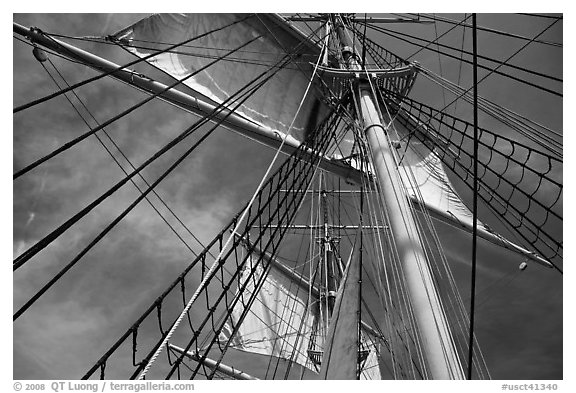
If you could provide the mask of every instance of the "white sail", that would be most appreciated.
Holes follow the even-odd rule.
[[[226,56],[223,61],[219,61],[184,82],[188,86],[217,103],[222,102],[279,61],[287,54],[295,51],[301,55],[298,62],[280,71],[241,106],[239,113],[258,124],[281,133],[286,134],[302,100],[311,75],[312,64],[317,58],[321,50],[303,39],[300,33],[273,15],[217,14],[162,14],[150,16],[115,34],[116,38],[125,43],[131,42],[130,50],[137,55],[143,57],[168,46],[160,43],[175,43],[184,41],[219,28],[224,28],[193,41],[174,52],[164,53],[147,60],[175,78],[181,79],[207,65],[220,57]],[[290,132],[297,140],[302,141],[307,127],[314,124],[321,105],[314,95],[308,95]],[[253,42],[228,56],[228,52],[256,38]]]
[[[360,380],[380,380],[382,379],[380,371],[379,349],[377,349],[375,345],[371,343],[367,345],[368,354],[366,359],[362,367],[362,370],[360,376]]]
[[[411,200],[424,207],[434,217],[449,224],[468,231],[472,231],[473,223],[473,215],[455,190],[447,175],[443,165],[436,152],[414,138],[410,138],[408,143],[402,143],[398,146],[399,172],[403,184]],[[547,267],[551,267],[550,263],[532,252],[510,241],[503,236],[497,233],[478,219],[478,236],[498,245],[519,253]],[[409,132],[405,127],[397,122],[394,122],[394,128],[398,133],[399,139],[408,138]]]
[[[316,372],[309,359],[307,352],[313,328],[314,318],[309,306],[308,293],[281,274],[277,272],[275,268],[271,268],[269,273],[243,321],[240,321],[244,306],[239,302],[237,307],[233,311],[231,316],[233,326],[241,322],[233,341],[235,348],[251,352],[291,360]],[[246,304],[254,292],[257,284],[262,276],[262,267],[258,265],[253,276],[249,277],[253,264],[252,258],[249,258],[247,264],[240,277],[240,285],[247,284],[242,296],[242,303]]]

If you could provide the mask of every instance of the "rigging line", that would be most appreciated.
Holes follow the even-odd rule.
[[[466,62],[468,64],[472,64],[472,61],[462,59],[462,55],[465,54],[472,57],[474,54],[463,49],[459,49],[448,45],[439,43],[438,38],[431,42],[435,42],[438,49],[436,51],[439,55],[442,54],[453,58],[457,58],[445,52],[440,51],[440,47],[452,50],[460,53],[460,61]],[[523,67],[516,65],[507,63],[505,66],[518,70],[544,78],[559,82],[564,82],[561,78],[550,75]],[[384,33],[391,33],[425,42],[430,42],[427,39],[401,32],[389,29],[379,26],[371,26],[372,29]],[[477,58],[495,63],[502,63],[501,60],[478,54],[477,53]],[[420,46],[422,45],[406,41],[413,45]],[[484,65],[480,65],[481,68],[488,69]],[[508,74],[502,73],[502,75],[508,76]],[[433,50],[427,47],[424,49]]]
[[[469,347],[468,360],[468,371],[467,376],[470,381],[472,378],[472,367],[474,347],[473,345],[475,314],[475,299],[476,277],[477,262],[478,208],[478,141],[479,137],[478,130],[478,84],[477,47],[477,16],[474,12],[472,21],[473,25],[473,41],[474,65],[473,69],[474,103],[474,151],[473,155],[474,159],[473,176],[474,176],[473,191],[473,223],[472,246],[471,288],[470,311]]]
[[[484,31],[496,34],[515,38],[526,41],[530,41],[530,38],[529,38],[515,34],[502,31],[480,26],[477,26],[477,30]],[[457,21],[447,18],[438,16],[432,17],[425,14],[421,14],[425,17],[430,19],[437,20],[450,24],[458,23]],[[558,47],[562,47],[562,44],[548,41],[539,40],[535,40],[535,42],[552,46]],[[465,27],[472,28],[472,26],[468,24],[464,24]],[[562,20],[562,18],[551,18],[557,21]]]
[[[137,205],[166,177],[216,129],[219,127],[220,123],[224,121],[232,112],[228,112],[222,120],[216,124],[180,157],[137,198],[118,216],[103,230],[71,261],[62,269],[46,284],[19,309],[13,316],[14,321],[26,311],[31,306],[49,289],[86,254],[94,246],[111,230]],[[245,100],[249,98],[251,94],[247,94],[235,107],[239,107]],[[209,119],[205,119],[204,123],[208,123]]]
[[[153,209],[196,258],[197,254],[188,244],[152,202],[147,196],[145,199]],[[190,230],[167,204],[154,189],[152,192],[164,206],[196,241],[203,247],[205,246],[200,241]],[[98,135],[97,133],[93,134],[126,176],[128,175],[128,171],[123,166]],[[115,142],[105,129],[102,129],[102,131],[134,171],[136,168],[134,165]],[[75,91],[72,91],[72,93],[93,120],[98,124],[99,123]],[[90,128],[89,124],[65,93],[66,98],[83,121]],[[68,83],[52,61],[47,59],[67,86],[69,86]],[[137,176],[143,181],[146,186],[150,187],[149,183],[140,172]],[[133,178],[131,181],[140,194],[142,190]],[[59,89],[60,87],[54,78],[50,75]]]
[[[552,152],[561,160],[563,155],[561,150],[562,148],[562,143],[532,126],[523,122],[524,117],[506,108],[493,103],[479,96],[479,109],[517,132],[538,145]],[[437,79],[438,75],[429,75],[428,72],[433,73],[422,68],[422,74],[432,82],[438,84],[446,82],[443,87],[455,95],[461,93],[464,89],[447,80],[441,81]],[[473,100],[469,94],[464,94],[463,99],[467,102],[471,104]],[[561,139],[562,135],[536,123],[541,127],[560,137]],[[530,124],[535,122],[528,121]],[[459,103],[456,100],[456,105]],[[456,117],[456,115],[451,116]]]
[[[460,52],[460,59],[458,75],[457,83],[455,83],[459,86],[460,86],[462,73],[462,69],[463,61],[462,63],[464,46],[466,34],[466,29],[464,25],[462,31],[462,36]],[[457,112],[458,100],[455,104],[454,111],[454,116],[456,116]],[[465,18],[467,14],[465,12]]]
[[[153,94],[136,104],[87,132],[65,143],[65,144],[30,164],[13,174],[13,180],[15,180],[41,164],[63,152],[72,147],[84,139],[132,112],[166,92],[189,79],[195,75],[211,66],[219,61],[218,59],[211,62],[188,75],[180,79],[178,79],[172,84]],[[257,40],[261,36],[257,36],[236,48],[231,50],[222,56],[223,57],[233,53],[237,49],[244,47]],[[69,89],[65,89],[60,91],[66,92]]]
[[[77,83],[63,90],[38,99],[13,109],[13,113],[16,113],[51,99],[72,90],[117,72],[161,54],[169,50],[176,48],[181,45],[185,44],[222,30],[241,22],[255,15],[254,14],[250,14],[242,19],[236,21],[224,26],[212,30],[195,37],[191,38],[149,55],[142,58],[139,58],[122,66],[120,66],[114,69]],[[53,39],[49,34],[45,33],[38,29],[36,29],[37,32],[44,35],[48,39],[52,41],[62,48],[64,51],[68,51],[61,43]],[[16,29],[16,24],[14,24],[14,29]]]
[[[441,62],[440,49],[440,45],[438,35],[437,24],[435,20],[434,22],[435,40],[438,52],[438,60],[440,75],[443,76],[442,61]],[[443,104],[446,105],[446,100],[445,89],[442,89]]]
[[[553,19],[557,19],[562,20],[563,18],[564,17],[559,17],[548,15],[539,14],[529,13],[518,13],[518,15],[522,15],[536,17]]]
[[[366,33],[367,27],[366,25],[367,15],[365,12],[364,19],[364,31],[362,36],[363,38],[361,61],[361,67],[364,69],[366,69]]]
[[[308,37],[312,38],[312,36],[316,37],[317,39],[316,43],[317,42],[324,39],[324,37],[320,37],[318,33],[320,29],[322,26],[322,24],[320,24],[320,27],[315,29],[307,22],[309,21],[303,21],[304,25],[310,30],[310,33]],[[291,23],[285,19],[286,22],[290,25],[291,25]],[[268,28],[267,29],[272,33]]]
[[[207,285],[208,279],[217,266],[225,251],[233,238],[238,235],[237,229],[247,215],[249,210],[256,198],[279,155],[281,150],[284,145],[287,138],[291,133],[292,128],[297,116],[299,113],[309,89],[312,84],[321,56],[319,56],[312,76],[294,117],[287,131],[286,135],[283,139],[266,171],[247,206],[242,214],[234,226],[231,235],[207,273],[188,303],[172,327],[170,331],[148,363],[137,379],[143,379],[148,371],[171,337],[181,321],[196,299],[203,288]],[[291,58],[291,55],[285,56]]]
[[[364,188],[361,184],[360,194],[360,198],[359,227],[360,227],[359,234],[359,245],[358,256],[359,270],[358,293],[358,303],[357,307],[358,311],[358,320],[359,324],[357,332],[358,342],[357,340],[358,351],[360,351],[361,338],[361,334],[360,321],[362,321],[362,290],[363,268],[363,259],[362,255],[363,251],[363,235],[362,231],[363,223],[364,197]],[[358,368],[358,378],[360,380],[361,366],[359,363]],[[363,54],[363,68],[365,61],[365,51]],[[366,30],[364,33],[364,39],[366,36]],[[339,197],[339,203],[340,201],[340,195]],[[365,18],[366,20],[366,13]]]
[[[563,94],[553,90],[518,77],[513,76],[504,72],[497,70],[504,65],[508,66],[507,62],[520,51],[521,51],[532,42],[529,42],[522,47],[510,57],[504,61],[498,62],[500,64],[496,67],[492,68],[479,64],[477,67],[490,71],[487,75],[480,79],[479,83],[481,83],[485,78],[493,73],[504,76],[516,81],[536,88],[562,98]],[[421,50],[426,49],[430,51],[437,52],[445,56],[458,60],[460,60],[457,56],[427,47],[431,44],[424,46],[401,37],[395,34],[370,25],[371,28],[389,36],[408,43],[421,48]],[[551,25],[547,27],[544,31],[538,34],[539,37],[542,34],[558,21],[554,21]],[[463,61],[467,63],[471,63],[468,59]],[[419,64],[416,68],[420,68]],[[448,106],[452,104],[453,100]]]
[[[476,307],[478,309],[479,309],[489,301],[493,299],[496,294],[496,292],[495,291],[491,291],[485,298],[480,301]],[[513,274],[504,284],[504,285],[509,286],[519,277],[521,273],[519,271],[517,274],[511,273]]]
[[[202,118],[167,144],[142,164],[134,171],[87,206],[48,235],[27,250],[14,260],[14,270],[18,269],[22,265],[63,233],[109,196],[116,191],[143,169],[178,143],[185,138],[198,127],[206,122]],[[80,137],[83,139],[101,129],[111,123],[111,119]],[[212,112],[210,117],[225,109],[225,101],[218,105]],[[141,105],[154,98],[158,94],[155,94],[135,106]],[[163,90],[165,91],[182,81],[177,81],[172,85]],[[184,79],[191,77],[192,74],[185,77]],[[225,117],[228,117],[230,110]],[[127,111],[132,111],[133,107]],[[241,45],[244,46],[249,43]]]

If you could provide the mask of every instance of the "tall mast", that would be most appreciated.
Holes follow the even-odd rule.
[[[390,220],[390,229],[405,275],[409,295],[420,334],[425,357],[433,379],[464,379],[464,374],[453,341],[449,326],[442,308],[422,246],[422,241],[417,231],[414,218],[407,202],[407,196],[402,187],[388,136],[390,118],[383,113],[381,118],[376,105],[376,100],[369,80],[362,77],[356,77],[356,93],[360,108],[360,115],[364,125],[364,130],[371,153],[371,158],[378,182],[382,206],[386,207]],[[339,40],[345,68],[360,76],[361,67],[356,60],[350,33],[340,16],[336,14],[333,18],[334,27]]]
[[[320,239],[323,254],[327,286],[326,288],[327,294],[328,317],[331,318],[334,307],[338,282],[336,275],[333,256],[334,250],[333,239],[330,233],[329,227],[328,210],[327,202],[326,200],[327,196],[326,192],[322,190],[321,192],[321,207],[323,211],[323,235]]]

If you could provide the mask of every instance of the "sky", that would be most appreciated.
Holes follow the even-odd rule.
[[[13,325],[13,379],[75,379],[80,377],[108,347],[183,269],[193,256],[144,201],[132,212],[63,279]],[[477,334],[493,379],[563,379],[563,294],[562,277],[556,272],[533,265],[521,272],[517,267],[524,259],[505,251],[483,246],[480,252],[478,287]],[[158,193],[204,243],[210,240],[251,195],[272,158],[274,152],[225,130],[217,130],[202,146],[157,188]],[[123,174],[95,138],[91,137],[69,151],[37,168],[13,183],[13,253],[15,257],[122,178]],[[123,188],[13,275],[13,305],[15,310],[138,195],[131,185]],[[66,142],[87,129],[63,97],[13,115],[13,166],[16,170]],[[105,129],[135,164],[142,162],[161,146],[195,121],[195,117],[161,102],[154,102]],[[480,94],[531,117],[556,130],[562,131],[562,101],[526,88],[494,76],[483,84]],[[48,32],[73,35],[108,35],[139,19],[142,15],[67,14],[14,15],[14,21],[27,26],[37,26]],[[53,83],[32,55],[30,47],[15,40],[13,46],[13,107],[54,91]],[[103,121],[143,99],[144,95],[113,80],[105,79],[79,89],[78,93],[98,120]],[[535,69],[562,76],[562,49],[555,48],[523,53],[516,64],[528,64]],[[480,33],[479,40],[480,53],[504,59],[520,46],[516,43]],[[469,275],[468,248],[454,241],[450,256],[456,276],[466,281]],[[517,18],[506,26],[509,31],[530,36],[541,29],[547,21]],[[70,83],[85,79],[95,73],[54,58],[55,63]],[[425,102],[439,102],[441,96],[420,78],[413,93]],[[154,179],[177,157],[175,153],[144,172],[147,178]],[[423,52],[416,58],[424,65],[439,73],[437,55]],[[401,30],[434,38],[434,25],[416,25]],[[499,15],[479,15],[479,25],[500,27],[504,21]],[[389,39],[385,44],[400,55],[408,55],[416,50]],[[458,67],[447,61],[442,71],[448,79],[457,80]],[[555,42],[563,42],[561,27],[542,37]],[[111,48],[87,45],[101,56],[116,54]],[[451,44],[462,38],[460,31],[442,42]],[[175,150],[180,153],[199,137],[195,134],[187,144]],[[465,239],[445,228],[443,236]],[[464,68],[463,80],[469,80],[470,68]],[[488,126],[490,119],[481,118]]]

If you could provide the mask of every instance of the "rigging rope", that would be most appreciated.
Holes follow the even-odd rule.
[[[472,21],[473,25],[473,51],[474,55],[473,59],[474,63],[473,71],[474,101],[474,125],[473,168],[473,204],[472,249],[471,284],[470,294],[471,292],[470,307],[470,323],[467,379],[471,381],[472,377],[474,327],[475,317],[475,296],[476,280],[477,258],[477,246],[478,214],[478,151],[479,146],[478,141],[479,137],[478,128],[478,74],[477,53],[478,49],[477,44],[477,16],[474,12]]]

